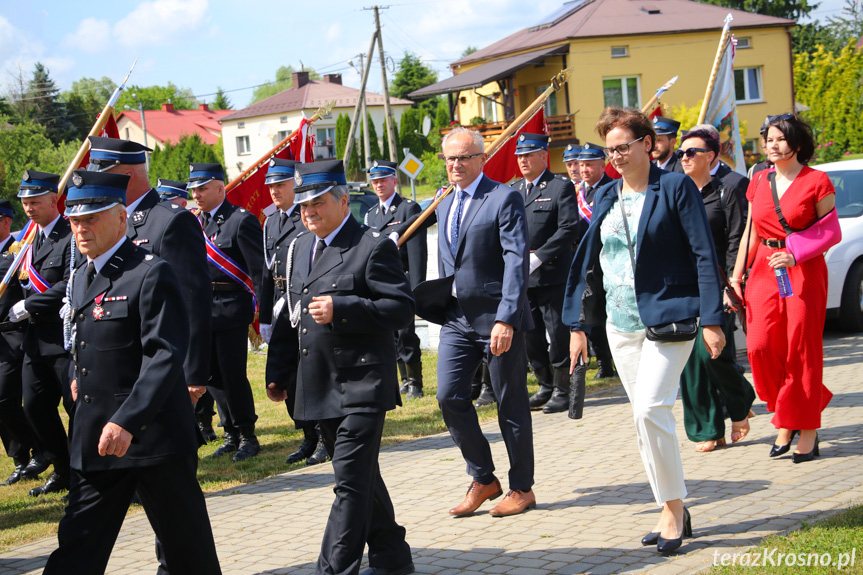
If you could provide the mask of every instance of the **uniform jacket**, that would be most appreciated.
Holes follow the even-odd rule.
[[[744,189],[743,196],[738,189],[726,187],[719,178],[714,177],[701,191],[716,250],[718,261],[728,275],[733,270],[746,222],[747,202]]]
[[[23,321],[17,323],[14,330],[0,332],[0,363],[21,362],[23,353],[22,345],[27,322]],[[6,290],[0,300],[0,321],[8,322],[8,314],[14,304],[23,299],[23,292],[17,274],[13,274]],[[7,272],[14,258],[14,254],[10,253],[8,249],[16,239],[10,235],[0,251],[0,278]]]
[[[40,294],[33,289],[24,289],[26,301],[25,307],[30,314],[29,325],[25,335],[24,349],[29,357],[62,355],[66,353],[63,344],[62,321],[59,314],[65,296],[66,284],[70,275],[69,268],[72,235],[69,222],[60,216],[49,235],[33,255],[33,265],[39,273],[52,287]]]
[[[637,232],[635,283],[636,301],[642,322],[649,327],[700,316],[702,325],[723,325],[723,317],[718,264],[704,204],[696,187],[688,176],[665,171],[651,165],[648,185]],[[567,284],[563,312],[563,322],[574,329],[584,330],[605,322],[605,300],[601,269],[598,261],[601,248],[600,225],[609,210],[616,207],[616,182],[600,188],[595,199],[591,225],[574,258]]]
[[[187,385],[207,385],[210,368],[210,350],[212,299],[205,245],[199,222],[189,211],[172,202],[161,202],[157,192],[151,189],[144,197],[127,221],[127,236],[138,246],[160,257],[171,265],[179,281],[187,311],[191,343],[184,365]]]
[[[682,165],[675,152],[677,150],[672,150],[670,158],[664,169],[666,171],[672,172],[679,173],[683,174],[684,172]]]
[[[596,192],[605,185],[614,181],[616,181],[605,173],[603,173],[601,177],[594,186],[592,186],[588,192],[583,195],[585,200],[593,209]],[[585,220],[579,212],[579,224],[573,251],[574,253],[579,243],[586,233],[589,226],[589,221]],[[576,202],[577,200],[578,188],[576,185]]]
[[[391,232],[390,227],[394,230],[401,224],[408,221],[422,212],[420,206],[414,201],[395,194],[388,211],[382,215],[380,203],[365,214],[365,222],[371,229],[379,231],[382,235],[387,236]],[[426,228],[420,227],[406,243],[399,247],[400,257],[405,271],[408,275],[412,289],[425,280],[428,256]]]
[[[189,342],[187,315],[180,286],[171,266],[127,239],[94,279],[88,290],[85,286],[86,266],[82,264],[76,271],[72,294],[73,320],[77,328],[75,368],[78,390],[75,415],[70,434],[71,467],[84,471],[97,471],[153,465],[196,452],[195,422],[184,380],[183,361]],[[123,457],[98,455],[97,447],[102,428],[109,421],[121,426],[133,435],[131,447]]]
[[[425,282],[414,291],[419,315],[433,322],[442,324],[446,322],[445,313],[453,280],[456,284],[459,304],[466,318],[475,331],[486,338],[490,335],[495,322],[500,321],[512,325],[514,329],[527,331],[534,327],[526,292],[529,267],[528,232],[523,198],[518,192],[506,185],[494,181],[483,175],[467,211],[462,217],[455,260],[450,251],[448,232],[444,227],[457,193],[450,193],[436,208],[436,220],[443,223],[438,234],[439,279]]]
[[[749,183],[749,178],[740,174],[733,170],[723,162],[720,161],[718,168],[715,175],[722,183],[725,187],[734,191],[737,197],[742,197],[745,203],[746,193]]]
[[[280,388],[289,391],[289,401],[293,401],[295,391],[298,345],[297,330],[291,326],[288,306],[284,304],[278,318],[273,318],[273,306],[285,293],[284,279],[287,271],[287,255],[290,244],[298,235],[306,230],[302,222],[299,209],[295,208],[293,212],[286,222],[284,229],[279,229],[279,212],[267,218],[264,224],[264,245],[267,261],[271,261],[270,267],[264,266],[259,321],[264,324],[272,324],[273,332],[268,347],[265,382],[275,382]],[[280,278],[278,287],[274,278]]]
[[[526,218],[529,236],[529,248],[543,263],[528,277],[528,287],[535,287],[565,284],[573,254],[572,245],[577,236],[579,218],[574,186],[568,178],[554,174],[546,169],[525,200]],[[527,183],[523,178],[513,183],[513,187],[524,195]]]
[[[316,236],[310,233],[302,234],[297,240],[290,286],[292,302],[300,304],[299,343],[299,364],[294,418],[302,420],[331,419],[358,412],[380,412],[392,409],[400,403],[396,365],[397,357],[393,332],[408,325],[414,316],[414,303],[406,276],[400,268],[398,251],[393,242],[350,218],[310,270],[310,261]],[[334,317],[330,324],[318,325],[307,312],[314,296],[329,296],[333,297]]]
[[[207,236],[212,239],[215,245],[249,274],[252,279],[255,294],[262,294],[262,276],[264,267],[262,229],[257,219],[245,209],[236,206],[225,200],[210,220],[205,230]],[[247,326],[254,321],[254,308],[252,296],[233,280],[213,265],[209,264],[210,280],[222,284],[231,284],[237,287],[229,291],[213,291],[212,322],[212,331],[220,331]]]

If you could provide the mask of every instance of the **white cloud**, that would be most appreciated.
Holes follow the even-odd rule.
[[[0,15],[0,75],[0,84],[10,84],[20,72],[25,80],[29,79],[33,66],[42,56],[44,52],[44,46],[39,42],[15,27],[7,19]]]
[[[63,45],[80,50],[82,52],[94,54],[103,53],[110,40],[111,30],[110,25],[107,21],[90,17],[81,21],[76,31],[66,36],[63,41]]]
[[[188,45],[191,34],[199,29],[207,22],[209,14],[208,0],[155,0],[141,3],[127,16],[114,25],[114,34],[119,42],[129,47],[151,47],[155,44],[161,45],[178,43]]]
[[[326,33],[326,39],[331,42],[339,40],[342,34],[342,31],[340,23],[336,22],[330,25]]]

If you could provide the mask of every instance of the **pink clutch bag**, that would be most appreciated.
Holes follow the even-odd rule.
[[[814,224],[803,230],[788,234],[785,241],[787,250],[794,256],[796,263],[801,263],[823,254],[830,248],[840,242],[842,236],[837,212],[835,208],[818,220]]]

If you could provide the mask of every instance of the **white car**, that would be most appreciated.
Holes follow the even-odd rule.
[[[812,167],[827,172],[836,190],[836,205],[842,231],[842,241],[828,251],[825,257],[828,269],[828,284],[827,317],[836,319],[842,329],[858,332],[863,330],[863,159],[852,160],[818,165]]]

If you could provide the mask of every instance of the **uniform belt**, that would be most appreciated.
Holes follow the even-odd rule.
[[[273,277],[275,288],[283,293],[287,291],[287,278],[281,277]]]
[[[244,288],[238,284],[234,282],[212,282],[212,291],[224,291],[228,292],[239,291],[244,291]]]
[[[19,331],[24,331],[28,325],[26,321],[13,322],[9,321],[4,322],[0,322],[0,333],[3,333]]]
[[[762,237],[761,241],[764,245],[772,249],[778,249],[785,248],[785,240],[771,239],[763,239]]]

